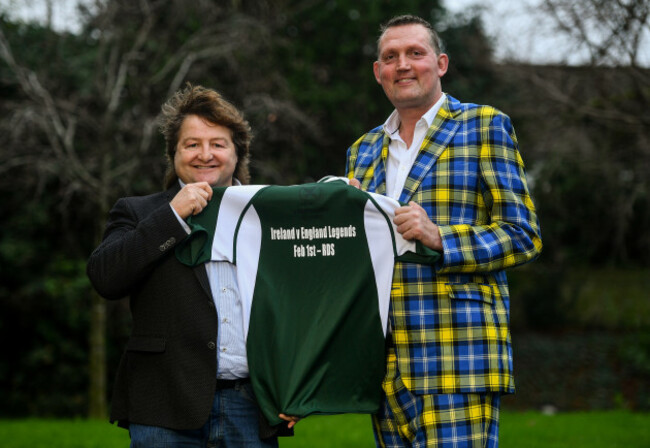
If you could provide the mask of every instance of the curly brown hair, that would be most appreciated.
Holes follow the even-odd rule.
[[[164,183],[165,188],[170,188],[178,179],[174,164],[174,158],[177,148],[178,140],[181,127],[186,117],[192,115],[196,115],[211,123],[223,126],[230,129],[235,147],[237,158],[234,175],[242,184],[248,184],[250,180],[249,165],[249,149],[252,138],[252,132],[249,124],[240,111],[231,103],[223,98],[221,94],[214,90],[200,86],[194,86],[188,83],[185,88],[175,93],[161,108],[161,113],[158,120],[160,131],[165,138],[167,167]]]

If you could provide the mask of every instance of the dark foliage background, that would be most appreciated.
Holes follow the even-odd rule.
[[[496,63],[479,19],[472,12],[452,18],[437,1],[348,0],[218,1],[111,0],[81,12],[84,27],[79,34],[56,32],[46,26],[13,22],[0,14],[0,227],[0,338],[5,342],[0,364],[0,416],[104,416],[112,377],[129,330],[128,302],[106,303],[94,295],[85,276],[85,261],[100,239],[108,209],[121,195],[144,194],[160,189],[165,168],[162,142],[154,123],[161,104],[187,81],[217,89],[244,111],[254,130],[252,173],[254,183],[294,184],[344,172],[345,150],[360,134],[382,123],[392,110],[372,74],[378,25],[393,15],[410,12],[428,19],[440,29],[452,64],[442,83],[445,91],[463,101],[492,104],[512,116],[541,220],[545,247],[540,260],[511,272],[513,337],[519,392],[506,400],[506,406],[526,408],[551,404],[561,409],[612,408],[650,409],[650,200],[648,184],[650,177],[650,72],[627,57],[612,63],[611,54],[595,48],[589,65],[577,67]],[[630,46],[635,42],[634,27],[621,25],[626,30]],[[648,9],[648,1],[640,1],[632,15]],[[568,7],[573,4],[557,0],[546,4]]]

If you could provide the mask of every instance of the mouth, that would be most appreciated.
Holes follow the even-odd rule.
[[[415,78],[403,78],[395,80],[395,84],[401,85],[399,84],[408,84],[415,81]]]
[[[219,167],[216,165],[207,165],[209,166],[201,165],[196,165],[192,168],[199,170],[206,170],[215,169]]]

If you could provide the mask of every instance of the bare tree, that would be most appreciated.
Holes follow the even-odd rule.
[[[257,56],[268,53],[270,21],[265,16],[245,13],[240,1],[225,3],[202,0],[192,2],[149,0],[97,0],[91,7],[81,10],[87,24],[80,35],[48,33],[53,54],[48,55],[49,65],[31,63],[21,59],[21,52],[15,52],[9,35],[0,28],[0,60],[6,64],[22,96],[3,106],[12,112],[0,120],[14,141],[30,142],[19,147],[8,145],[3,148],[0,158],[0,175],[7,175],[23,168],[38,172],[36,176],[24,176],[22,180],[34,189],[54,178],[59,186],[61,209],[71,219],[77,219],[80,207],[86,208],[96,244],[101,238],[104,220],[113,201],[122,194],[140,190],[151,190],[153,182],[162,182],[162,151],[156,147],[156,118],[161,103],[188,80],[210,80],[210,85],[219,89],[229,87],[225,94],[241,104],[253,104],[256,109],[264,108],[269,113],[284,109],[293,110],[290,102],[264,95],[264,103],[256,102],[256,85],[247,83],[252,76],[237,62],[255,56],[258,70],[263,70],[267,60]],[[106,415],[106,303],[92,291],[92,307],[89,338],[90,362],[89,416],[100,418]],[[269,7],[266,2],[257,2],[257,12]],[[273,91],[273,86],[257,86],[264,91]]]
[[[572,107],[574,111],[605,124],[641,127],[649,126],[648,114],[639,113],[636,107],[628,108],[630,102],[624,100],[633,97],[633,103],[650,104],[650,93],[647,88],[650,83],[650,71],[640,65],[641,51],[650,44],[650,0],[543,0],[538,13],[550,20],[556,33],[566,41],[573,44],[572,52],[586,50],[590,60],[584,66],[592,68],[592,78],[599,78],[600,83],[591,83],[596,88],[586,95],[582,85],[567,86],[545,77],[534,70],[525,70],[529,80],[543,89],[559,104]],[[594,70],[597,68],[615,68],[616,70]],[[594,101],[593,94],[598,95],[598,101]]]
[[[575,47],[579,49],[586,49],[589,55],[591,65],[625,66],[638,67],[641,45],[650,38],[648,26],[650,17],[650,0],[542,0],[541,11],[551,18],[556,31],[574,43]]]
[[[646,262],[647,258],[637,248],[650,246],[640,229],[647,223],[647,212],[650,208],[650,116],[647,112],[650,108],[650,69],[641,65],[640,54],[650,36],[650,0],[543,0],[542,6],[537,13],[551,19],[557,35],[574,44],[574,51],[585,49],[590,57],[583,66],[511,64],[501,68],[503,77],[513,76],[512,85],[526,86],[513,112],[538,124],[527,138],[527,151],[534,153],[535,169],[531,176],[538,179],[537,194],[548,201],[549,214],[564,224],[550,229],[564,227],[562,238],[584,241],[582,259],[597,262],[623,263]],[[586,205],[585,198],[599,198]]]

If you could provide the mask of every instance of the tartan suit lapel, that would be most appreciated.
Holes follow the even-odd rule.
[[[385,194],[386,190],[386,175],[385,168],[388,152],[389,137],[382,131],[380,136],[374,143],[369,155],[372,161],[370,166],[366,169],[361,182],[361,189],[364,191],[373,192],[379,194]]]
[[[455,99],[448,95],[435,118],[424,139],[415,162],[410,171],[400,196],[399,201],[406,204],[410,201],[425,177],[431,170],[434,164],[453,138],[461,123],[454,118],[460,113],[460,103]]]

